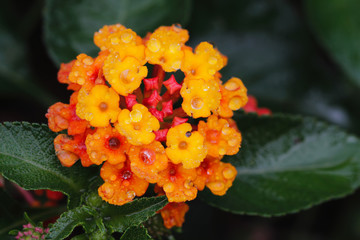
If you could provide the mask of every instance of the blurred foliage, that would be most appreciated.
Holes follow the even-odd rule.
[[[94,1],[90,0],[72,1],[16,1],[4,0],[0,12],[0,105],[1,109],[0,120],[30,120],[44,123],[45,108],[57,99],[68,99],[69,93],[56,80],[57,67],[60,62],[74,59],[78,53],[94,51],[91,36],[101,25],[119,22],[143,34],[159,25],[180,23],[190,31],[191,39],[190,45],[194,46],[201,41],[212,41],[229,59],[229,64],[222,73],[225,79],[234,76],[241,76],[251,95],[258,97],[260,106],[268,107],[275,111],[311,115],[339,125],[356,134],[360,135],[360,114],[358,110],[360,101],[359,77],[360,67],[360,43],[358,5],[357,0],[331,0],[325,3],[319,1],[261,0],[193,0],[181,1],[151,0]],[[356,194],[343,200],[333,201],[295,215],[266,219],[257,217],[237,216],[217,210],[197,201],[191,203],[182,234],[176,239],[247,239],[251,240],[284,239],[360,239],[360,194]],[[11,214],[2,215],[7,209],[1,209],[1,226],[13,220],[20,225],[24,208],[9,200],[6,192],[1,192],[2,205],[12,209]]]

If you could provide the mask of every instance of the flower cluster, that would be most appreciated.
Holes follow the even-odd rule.
[[[101,50],[96,58],[83,54],[78,55],[76,59],[61,66],[58,76],[59,82],[67,84],[69,89],[74,91],[68,104],[57,103],[50,107],[47,114],[50,129],[56,132],[67,130],[67,134],[59,134],[54,141],[56,153],[63,166],[70,167],[79,159],[84,167],[92,165],[102,165],[100,174],[105,183],[99,187],[98,192],[102,199],[112,204],[122,205],[143,194],[147,191],[149,184],[155,184],[171,203],[161,212],[167,227],[180,226],[188,207],[184,202],[195,199],[198,192],[207,187],[216,195],[224,195],[231,186],[237,174],[236,170],[231,164],[220,161],[224,155],[235,155],[239,150],[242,136],[231,118],[234,111],[244,107],[248,101],[247,90],[240,79],[233,77],[223,85],[219,71],[227,64],[227,58],[208,42],[202,42],[194,49],[185,45],[189,38],[188,31],[177,25],[160,27],[142,38],[133,31],[119,24],[104,27],[94,34],[94,42]]]
[[[23,240],[44,239],[49,232],[49,228],[45,228],[45,230],[43,227],[33,226],[33,225],[29,223],[25,225],[23,225],[23,229],[22,231],[18,231],[17,236],[16,234],[15,239],[22,240]]]

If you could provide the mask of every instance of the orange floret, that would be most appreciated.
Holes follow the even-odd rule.
[[[92,57],[88,56],[85,54],[81,54],[77,56],[77,60],[75,61],[69,74],[69,81],[72,83],[77,84],[82,86],[84,85],[91,88],[93,85],[98,84],[102,84],[104,83],[103,79],[99,76],[99,71],[101,68],[105,59],[106,59],[108,53],[104,52],[100,53],[98,57],[94,59]]]
[[[205,157],[207,153],[207,150],[204,146],[204,137],[200,133],[195,131],[191,132],[193,127],[188,123],[184,123],[171,128],[168,130],[166,145],[167,145],[166,152],[167,155],[172,162],[176,164],[182,163],[185,169],[190,169],[198,167]]]
[[[86,139],[85,143],[87,148],[87,152],[89,156],[91,161],[95,164],[100,165],[103,161],[107,161],[111,164],[115,165],[125,161],[126,157],[125,153],[127,152],[130,146],[127,142],[125,137],[120,134],[115,128],[109,126],[104,128],[98,128],[94,134],[89,134]]]
[[[188,115],[194,118],[204,117],[208,117],[211,113],[211,111],[215,111],[219,107],[220,103],[221,95],[219,85],[216,81],[211,80],[207,81],[202,79],[185,78],[182,88],[181,87],[180,93],[183,98],[182,108]]]
[[[121,95],[126,96],[131,93],[140,86],[142,80],[146,77],[148,72],[146,67],[134,57],[127,57],[122,60],[120,55],[116,52],[109,55],[104,64],[103,69],[104,75],[106,79],[111,85],[114,90]]]
[[[215,115],[213,115],[208,118],[207,123],[200,121],[198,127],[198,131],[204,136],[205,140],[205,144],[208,150],[208,155],[212,157],[217,158],[221,157],[224,155],[232,155],[236,154],[239,150],[241,141],[241,134],[235,129],[230,126],[228,120],[219,118]]]
[[[182,64],[181,69],[187,77],[189,76],[193,78],[212,79],[216,72],[225,66],[227,62],[227,58],[223,55],[216,49],[214,49],[213,45],[207,42],[202,42],[195,48],[195,54],[193,53],[191,48],[186,48],[184,51],[184,59]]]
[[[145,50],[147,61],[152,64],[157,64],[161,65],[163,69],[167,72],[172,72],[177,70],[181,68],[182,61],[184,54],[182,49],[189,38],[188,31],[180,27],[173,25],[169,27],[160,27],[147,37],[146,46]]]
[[[236,177],[237,173],[237,171],[235,167],[229,163],[225,163],[220,161],[212,161],[211,160],[209,169],[211,169],[211,174],[208,174],[208,177],[206,182],[206,186],[210,189],[213,194],[221,196],[225,194],[227,190],[231,187],[233,182]]]
[[[208,158],[210,157],[204,159],[204,160],[198,168],[196,168],[197,177],[195,181],[194,182],[194,186],[200,191],[202,191],[205,187],[206,183],[207,183],[210,176],[214,173],[214,169],[218,167],[219,165],[220,158]]]
[[[86,151],[85,139],[87,134],[92,132],[92,130],[89,130],[83,134],[73,135],[75,136],[70,136],[65,134],[61,134],[56,137],[54,141],[55,152],[62,165],[66,167],[71,167],[80,157],[82,166],[87,167],[93,164],[90,160],[88,155]]]
[[[118,122],[115,126],[118,131],[123,135],[127,137],[128,142],[133,145],[139,145],[150,144],[155,138],[155,134],[152,132],[159,130],[160,126],[159,122],[148,110],[144,105],[140,104],[135,104],[132,108],[132,112],[127,109],[122,110],[118,117]]]
[[[80,134],[84,132],[88,126],[87,121],[81,119],[76,115],[76,111],[77,95],[78,92],[74,92],[71,97],[70,104],[64,104],[59,102],[54,104],[48,109],[48,113],[45,115],[48,119],[48,126],[52,131],[57,132],[67,129],[69,135],[73,135]]]
[[[181,203],[168,203],[160,212],[164,222],[164,226],[169,229],[175,226],[180,227],[181,227],[185,220],[185,215],[188,210],[189,210],[189,206],[185,203],[183,202],[179,202]]]
[[[165,153],[165,150],[161,143],[157,141],[153,141],[151,144],[138,146],[132,146],[129,151],[128,155],[131,163],[131,171],[139,177],[144,179],[150,183],[156,183],[159,179],[158,173],[163,170],[167,168],[168,163],[168,159]]]
[[[120,32],[126,29],[127,28],[120,24],[116,24],[114,25],[106,25],[103,27],[97,32],[95,32],[94,37],[94,43],[102,50],[106,50],[106,45],[105,45],[108,39],[109,35],[113,34],[114,33]]]
[[[120,98],[118,94],[111,88],[110,88],[105,85],[95,85],[89,93],[86,88],[82,88],[79,92],[78,99],[78,103],[76,107],[76,114],[81,118],[89,121],[92,126],[97,127],[104,127],[108,126],[110,122],[114,123],[117,119],[120,112],[119,104]]]
[[[122,205],[128,202],[132,201],[135,196],[141,196],[145,193],[147,189],[149,184],[147,181],[140,178],[135,175],[131,170],[128,162],[122,163],[115,165],[105,162],[101,169],[100,175],[105,182],[98,190],[98,194],[102,197],[102,199],[112,204],[118,205]]]
[[[145,56],[145,47],[141,38],[135,32],[130,29],[123,29],[125,30],[118,31],[109,35],[107,39],[102,48],[103,49],[107,49],[111,52],[115,52],[119,54],[119,59],[122,60],[126,57],[130,56],[136,58],[142,65],[146,63]]]
[[[60,66],[60,69],[57,76],[59,82],[64,84],[68,84],[68,85],[67,89],[77,91],[81,88],[81,84],[80,86],[79,84],[70,82],[69,77],[69,75],[74,64],[76,60],[74,60],[70,62],[65,64],[66,63],[62,63]]]
[[[220,87],[221,93],[222,98],[221,99],[220,105],[217,112],[221,117],[228,118],[233,116],[233,111],[240,109],[240,108],[245,106],[248,100],[247,93],[247,89],[239,78],[234,77],[229,80],[222,86]]]
[[[71,116],[69,105],[60,102],[56,102],[58,103],[53,104],[48,110],[47,114],[45,115],[48,120],[48,125],[51,131],[58,132],[67,129],[69,126],[69,122],[68,120]]]
[[[170,203],[171,202],[183,202],[192,200],[196,198],[197,194],[197,189],[193,183],[197,176],[195,169],[186,169],[180,164],[174,165],[176,164],[169,163],[168,167],[163,171],[159,172],[160,178],[157,184],[162,187]]]

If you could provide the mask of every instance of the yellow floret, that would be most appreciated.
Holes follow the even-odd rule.
[[[69,80],[71,83],[75,83],[81,85],[83,85],[88,81],[89,77],[93,75],[94,71],[94,67],[92,66],[94,62],[93,58],[83,53],[78,55],[76,60],[75,61],[69,74]]]
[[[78,103],[76,107],[76,114],[82,119],[88,120],[93,127],[104,127],[108,126],[110,122],[114,123],[117,119],[118,115],[120,112],[119,103],[120,99],[117,93],[112,89],[104,85],[97,85],[92,88],[90,92],[87,91],[86,88],[81,88],[78,95]]]
[[[213,115],[208,118],[207,123],[200,121],[198,127],[198,131],[204,136],[205,140],[205,144],[208,150],[208,155],[214,158],[219,158],[226,154],[227,155],[232,155],[236,154],[239,150],[241,142],[241,134],[234,128],[229,124],[228,120],[220,118],[220,119],[215,115]]]
[[[213,45],[207,42],[202,42],[197,46],[195,50],[195,55],[189,47],[184,50],[184,59],[182,64],[181,69],[186,75],[186,76],[190,76],[194,78],[198,78],[211,79],[215,74],[218,71],[225,66],[227,62],[227,58],[220,53],[217,49],[214,49]]]
[[[142,65],[136,58],[131,57],[127,57],[121,61],[120,55],[116,52],[112,52],[104,62],[103,71],[105,77],[107,81],[111,84],[112,88],[121,95],[126,96],[131,93],[140,86],[142,79],[146,77],[148,72],[147,67]]]
[[[243,83],[239,78],[234,77],[230,79],[224,84],[224,85],[220,87],[221,92],[221,96],[222,96],[219,108],[218,107],[217,112],[221,117],[228,118],[233,116],[233,111],[235,111],[245,106],[248,101],[247,92],[247,90]]]
[[[213,171],[208,177],[206,185],[211,191],[214,194],[220,196],[224,195],[226,192],[231,186],[237,175],[237,171],[235,167],[229,163],[217,162],[218,166],[215,168],[213,168]]]
[[[109,35],[104,45],[105,49],[107,49],[111,52],[117,52],[121,60],[128,56],[136,58],[142,64],[146,64],[145,55],[145,47],[141,38],[135,32],[130,29],[126,29],[119,31]]]
[[[182,163],[184,168],[188,169],[192,169],[198,167],[206,156],[207,150],[204,146],[204,138],[198,131],[191,132],[192,128],[189,123],[183,123],[172,128],[168,131],[166,144],[167,146],[166,153],[171,161],[176,164]]]
[[[106,41],[107,42],[109,35],[114,34],[112,33],[120,32],[126,29],[127,28],[120,24],[116,24],[114,25],[106,25],[97,32],[95,32],[94,37],[94,43],[102,50],[103,50],[107,49],[105,45]]]
[[[133,145],[137,145],[150,144],[155,138],[155,134],[152,132],[159,130],[160,126],[159,122],[148,110],[144,105],[140,104],[135,104],[133,107],[131,112],[127,109],[122,110],[118,117],[118,122],[115,127],[122,135],[126,136],[129,143]]]
[[[219,107],[220,103],[221,95],[219,85],[215,80],[208,80],[208,81],[201,79],[185,78],[184,83],[180,91],[180,93],[183,98],[182,108],[188,115],[194,117],[192,118],[206,117],[210,116],[211,112],[215,110]]]
[[[161,65],[165,72],[172,72],[180,69],[182,63],[183,55],[184,57],[183,48],[185,43],[189,38],[188,31],[183,29],[180,27],[174,25],[170,27],[160,27],[152,33],[146,43],[146,47],[145,52],[148,63]]]

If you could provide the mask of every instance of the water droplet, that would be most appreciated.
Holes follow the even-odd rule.
[[[224,127],[222,130],[222,134],[225,135],[227,135],[231,133],[231,128],[227,127]]]
[[[113,37],[109,40],[112,42],[110,43],[114,45],[119,44],[120,40],[118,37]]]
[[[154,163],[156,158],[156,154],[154,150],[145,148],[141,150],[139,154],[140,159],[145,163],[145,164],[150,165]]]
[[[86,65],[92,65],[94,61],[91,57],[87,57],[83,59],[83,63]]]
[[[193,109],[201,109],[203,107],[204,103],[202,99],[198,97],[196,97],[191,100],[191,105]]]
[[[130,114],[130,118],[132,122],[140,122],[142,118],[142,114],[141,111],[134,109],[136,110],[131,111]]]
[[[188,179],[186,181],[185,179],[184,186],[186,189],[189,189],[194,186],[194,184],[192,180]]]
[[[213,191],[219,191],[224,190],[225,186],[225,184],[224,183],[219,181],[214,181],[216,182],[211,182],[207,184],[208,188]]]
[[[226,89],[230,91],[234,91],[238,89],[239,87],[239,86],[236,82],[232,81],[227,81],[229,82],[226,82],[224,86],[225,88]]]
[[[114,174],[110,176],[110,180],[113,181],[115,181],[117,178],[118,177]]]
[[[226,149],[224,148],[220,148],[219,151],[218,151],[220,155],[225,155],[226,153]]]
[[[91,154],[90,154],[92,159],[96,159],[98,155],[96,151],[92,151]]]
[[[149,40],[147,46],[148,48],[151,52],[155,52],[154,53],[159,51],[161,46],[160,42],[156,39],[152,38],[154,39],[151,39]]]
[[[126,32],[121,35],[121,39],[124,43],[128,43],[133,39],[133,35],[127,32]]]
[[[213,69],[209,69],[208,73],[211,75],[213,75],[217,72]]]
[[[236,96],[234,97],[230,100],[228,105],[230,109],[234,111],[239,109],[242,105],[242,103],[243,103],[241,98]]]
[[[136,195],[137,194],[133,191],[127,191],[127,193],[126,194],[128,199],[133,199]]]
[[[168,183],[164,185],[163,188],[165,192],[170,193],[174,191],[175,189],[175,185],[172,183]]]
[[[191,197],[193,197],[195,193],[194,192],[190,190],[187,190],[184,192],[186,196]]]
[[[233,138],[229,140],[228,141],[229,146],[233,147],[237,145],[238,145],[239,141],[237,140],[239,139]]]
[[[81,77],[77,79],[77,83],[80,85],[86,84],[85,83],[85,79]]]
[[[236,174],[237,174],[235,170],[229,167],[227,167],[223,169],[222,173],[225,179],[230,179],[236,176]]]
[[[210,57],[208,61],[209,64],[212,65],[213,65],[217,63],[217,59],[214,57]]]
[[[170,52],[173,53],[179,52],[181,49],[181,48],[180,44],[178,44],[172,43],[174,44],[170,44],[169,49]]]

